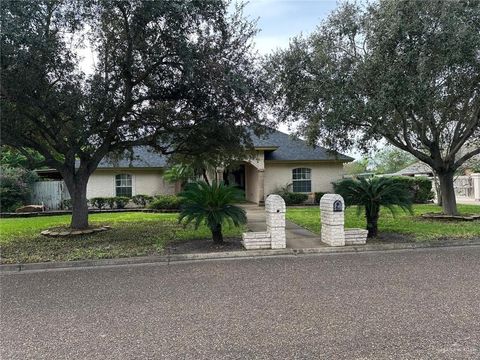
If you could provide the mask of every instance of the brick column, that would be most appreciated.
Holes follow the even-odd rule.
[[[345,246],[344,216],[344,211],[345,207],[343,197],[337,194],[325,194],[320,201],[321,223],[322,224],[321,233],[321,241],[331,246]]]
[[[474,197],[475,201],[480,201],[480,173],[474,173],[472,174],[471,174],[473,186]]]
[[[267,197],[265,204],[267,232],[271,237],[271,249],[277,249],[286,248],[285,220],[286,207],[283,198],[276,194],[272,194]]]

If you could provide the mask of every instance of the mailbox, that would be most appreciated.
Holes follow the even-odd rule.
[[[340,200],[336,200],[335,202],[334,200],[333,207],[333,212],[342,212],[343,210],[343,205],[341,201]]]

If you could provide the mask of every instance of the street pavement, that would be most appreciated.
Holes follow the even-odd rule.
[[[480,247],[472,247],[348,254],[336,254],[144,265],[4,274],[1,278],[1,320],[0,333],[1,359],[169,359],[480,359]]]

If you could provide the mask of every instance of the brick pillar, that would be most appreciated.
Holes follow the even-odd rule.
[[[344,216],[344,211],[345,207],[343,197],[337,194],[325,194],[320,201],[320,208],[322,229],[321,230],[321,241],[331,246],[345,246]]]
[[[271,249],[277,249],[286,248],[285,220],[286,207],[283,198],[276,194],[272,194],[267,197],[265,204],[267,232],[271,237]]]
[[[475,201],[480,201],[480,173],[474,173],[472,174],[471,174],[473,186],[474,197]]]

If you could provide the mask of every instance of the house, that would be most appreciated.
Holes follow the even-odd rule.
[[[333,191],[331,183],[343,177],[343,164],[354,159],[341,154],[329,151],[321,147],[310,147],[304,141],[278,131],[274,131],[262,137],[252,136],[254,147],[254,154],[234,169],[218,169],[216,176],[231,185],[235,185],[245,191],[246,200],[258,204],[263,202],[266,196],[289,184],[291,191],[304,193],[325,192]],[[167,162],[168,158],[156,152],[151,148],[143,146],[133,148],[133,156],[125,157],[117,160],[107,159],[102,160],[97,169],[90,177],[87,189],[87,198],[118,196],[132,196],[138,194],[154,195],[159,194],[175,194],[175,184],[170,183],[163,178],[163,173],[168,166]],[[53,178],[58,175],[54,170],[38,170],[39,176]]]
[[[411,176],[409,177],[420,176],[433,177],[434,175],[432,168],[428,165],[420,161],[418,161],[394,173],[388,175],[395,176]]]

